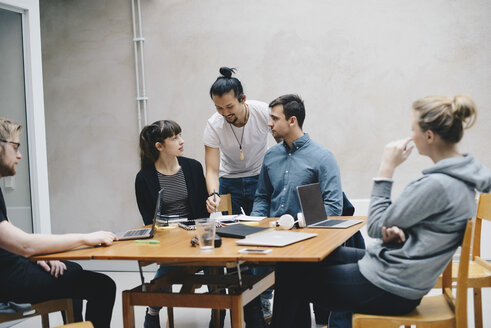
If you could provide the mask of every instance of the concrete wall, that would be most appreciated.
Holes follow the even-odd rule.
[[[491,136],[491,92],[491,41],[489,37],[491,6],[489,1],[360,0],[344,1],[319,0],[305,1],[142,0],[146,76],[149,122],[168,117],[182,124],[186,155],[205,162],[201,139],[205,121],[215,110],[207,92],[221,65],[236,67],[248,98],[269,101],[282,94],[296,92],[304,98],[308,110],[304,130],[334,153],[341,167],[343,187],[351,199],[369,198],[372,178],[376,173],[383,147],[387,142],[410,135],[411,102],[424,95],[469,93],[480,108],[478,123],[466,134],[460,150],[474,153],[486,165],[491,166],[491,154],[486,146]],[[112,0],[41,0],[41,16],[50,189],[53,232],[87,231],[99,228],[117,230],[141,223],[134,196],[133,183],[138,167],[138,126],[136,109],[130,1]],[[430,160],[414,154],[396,173],[395,195],[424,168],[431,165]]]

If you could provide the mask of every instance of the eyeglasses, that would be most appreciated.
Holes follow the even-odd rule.
[[[12,144],[14,149],[16,152],[19,151],[20,145],[22,145],[18,142],[16,142],[0,139],[0,142],[3,142]]]

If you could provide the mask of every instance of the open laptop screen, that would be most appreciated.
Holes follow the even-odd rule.
[[[308,226],[327,219],[327,216],[321,192],[319,183],[314,183],[312,184],[298,186],[297,190],[300,203],[305,220],[307,226]]]

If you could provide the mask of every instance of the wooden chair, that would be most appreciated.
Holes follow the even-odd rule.
[[[41,315],[43,328],[49,328],[49,313],[60,311],[63,311],[65,314],[65,318],[67,323],[73,323],[74,321],[73,305],[71,299],[56,299],[34,304],[28,309],[21,312],[13,313],[0,313],[0,323],[21,319],[29,318],[35,316]]]
[[[232,215],[232,207],[231,194],[224,194],[219,196],[221,200],[219,206],[217,207],[217,211],[220,212],[225,211],[229,212],[226,214]],[[171,307],[167,307],[167,318],[168,318],[166,326],[170,328],[174,327],[174,319],[173,308]],[[219,310],[214,310],[215,326],[218,327],[220,319],[219,316]]]
[[[480,195],[476,217],[473,246],[472,247],[472,259],[469,270],[469,288],[473,288],[474,294],[474,320],[476,328],[483,328],[482,311],[482,299],[481,288],[487,287],[491,287],[491,264],[481,258],[481,232],[483,219],[491,222],[491,193]]]
[[[491,222],[491,193],[488,194],[481,194],[479,198],[476,217],[472,247],[472,260],[469,265],[469,279],[468,288],[473,288],[474,300],[474,318],[475,328],[483,328],[482,309],[482,299],[481,288],[491,287],[491,264],[484,260],[480,257],[482,228],[483,219]],[[453,263],[452,280],[457,281],[458,263]],[[441,285],[441,276],[435,287],[440,289]]]
[[[80,322],[67,324],[62,326],[56,327],[54,328],[94,328],[93,324],[89,321],[83,321],[85,322]]]
[[[229,212],[226,214],[231,215],[232,215],[232,205],[231,194],[224,194],[219,196],[221,200],[219,206],[217,207],[217,211],[220,212],[225,211]]]
[[[412,324],[419,328],[425,328],[429,327],[436,328],[467,328],[467,295],[471,239],[472,235],[472,220],[469,220],[466,226],[460,258],[460,263],[456,288],[456,298],[453,297],[452,288],[452,259],[449,263],[443,273],[442,286],[442,295],[432,296],[425,296],[418,307],[409,314],[401,316],[385,316],[358,314],[353,314],[353,328],[381,328],[398,327],[403,326],[408,327]]]
[[[176,307],[207,308],[213,308],[216,312],[214,325],[219,328],[219,311],[214,309],[230,309],[231,327],[241,327],[243,320],[243,306],[258,296],[266,289],[274,284],[274,271],[261,275],[238,274],[239,270],[232,274],[215,273],[203,275],[194,273],[201,271],[204,267],[193,267],[189,266],[177,269],[149,283],[122,292],[123,316],[124,328],[134,327],[134,306],[165,306],[169,308]],[[215,291],[201,293],[197,291],[202,285],[217,286]],[[166,288],[175,284],[181,286],[180,292],[162,292]],[[223,294],[218,291],[227,289],[227,294]],[[168,321],[168,327],[173,327],[173,322]]]

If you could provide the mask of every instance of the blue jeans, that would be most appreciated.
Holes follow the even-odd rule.
[[[253,206],[255,193],[257,188],[258,180],[259,176],[250,176],[252,177],[234,178],[219,178],[220,186],[219,194],[226,194],[230,193],[232,200],[232,205],[233,213],[227,213],[230,214],[241,214],[241,206],[247,215],[251,213]]]
[[[170,266],[160,265],[154,277],[154,279],[158,278],[178,268],[177,266]],[[161,311],[159,310],[163,307],[150,307],[152,310],[157,311]],[[167,288],[162,291],[166,292],[170,292],[171,290],[171,288]]]
[[[420,300],[411,300],[390,293],[375,286],[361,274],[357,262],[365,255],[365,250],[346,247],[339,247],[324,261],[320,263],[281,263],[276,266],[275,275],[275,299],[273,307],[273,316],[271,327],[292,328],[311,327],[311,318],[309,302],[313,301],[317,302],[331,311],[350,312],[384,315],[398,315],[405,314],[413,310],[419,304]]]
[[[250,215],[253,207],[255,194],[257,187],[259,176],[255,176],[239,178],[219,178],[220,186],[219,194],[231,194],[232,204],[232,213],[227,214],[241,214],[241,206],[246,215]],[[261,294],[261,296],[254,300],[244,307],[244,318],[246,322],[246,327],[261,327],[266,325],[263,318],[262,314],[260,298],[270,299],[272,298],[272,289],[268,289]],[[271,268],[257,267],[253,267],[251,270],[252,274],[259,275],[271,270]]]

